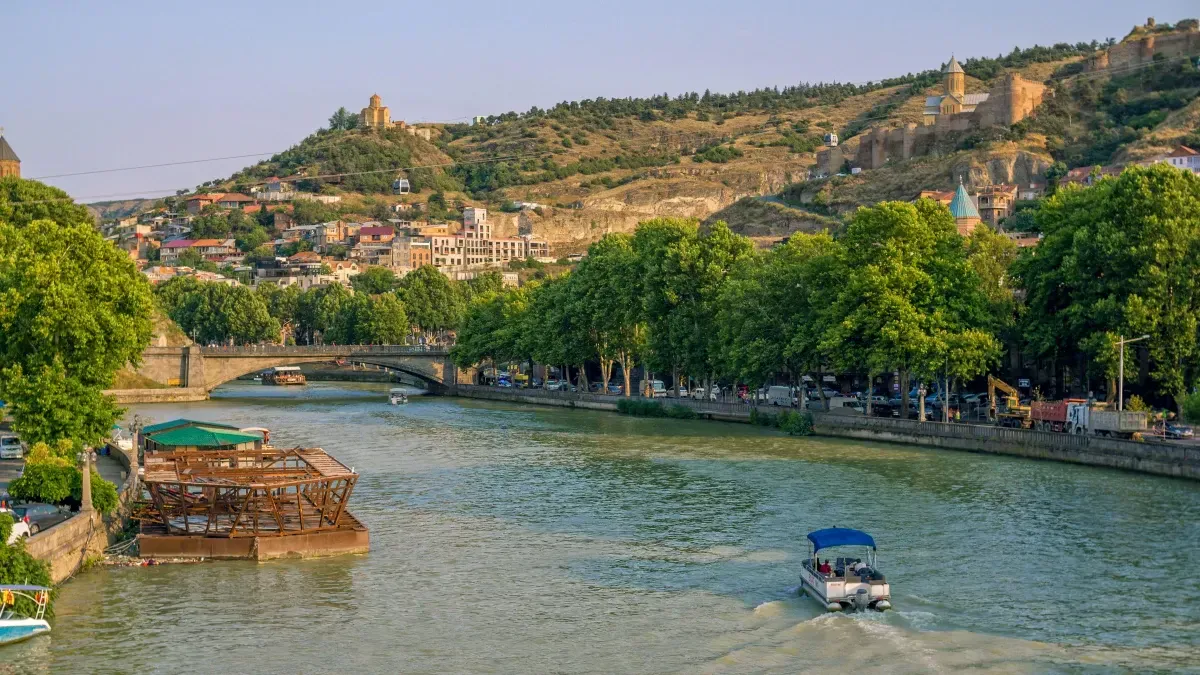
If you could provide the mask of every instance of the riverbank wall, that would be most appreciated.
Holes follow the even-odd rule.
[[[117,403],[122,405],[133,404],[174,403],[204,401],[208,399],[210,393],[203,387],[170,387],[166,388],[140,389],[122,389],[106,390],[104,393],[115,397]]]
[[[869,417],[858,414],[813,412],[815,435],[881,442],[900,443],[979,453],[1005,455],[1120,469],[1155,475],[1200,480],[1200,446],[1148,441],[1144,442],[1008,428],[976,424],[928,422]],[[599,394],[458,385],[453,393],[461,397],[537,405],[615,411],[618,397]],[[668,398],[659,400],[666,405],[681,405],[691,408],[703,419],[749,423],[751,406],[743,404]]]
[[[68,520],[26,539],[26,549],[32,556],[49,564],[52,582],[58,584],[74,575],[92,558],[101,556],[111,541],[123,530],[135,493],[136,471],[131,470],[132,463],[129,455],[121,449],[110,446],[113,456],[124,468],[125,476],[123,484],[119,486],[119,503],[116,511],[110,515],[103,515],[95,511],[77,513]]]

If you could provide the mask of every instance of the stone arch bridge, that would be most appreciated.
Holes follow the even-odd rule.
[[[353,345],[293,346],[260,345],[227,347],[207,347],[193,345],[182,347],[150,347],[144,351],[138,374],[169,387],[184,387],[209,391],[240,376],[278,366],[341,360],[351,363],[373,365],[408,374],[423,382],[431,392],[443,393],[455,386],[458,373],[445,347]]]

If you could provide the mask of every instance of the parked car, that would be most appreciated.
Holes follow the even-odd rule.
[[[677,396],[681,398],[687,398],[689,395],[687,386],[680,385],[677,389]]]
[[[566,382],[561,381],[557,379],[547,379],[545,385],[545,389],[553,391],[564,391],[568,390],[568,386]]]
[[[604,384],[601,382],[593,382],[589,384],[589,391],[592,393],[600,393],[604,388]]]
[[[21,459],[24,455],[24,445],[17,435],[9,434],[4,434],[0,436],[0,459]]]
[[[11,509],[15,518],[27,523],[31,535],[35,535],[70,518],[70,512],[63,507],[42,503],[28,503],[15,506]]]
[[[6,542],[7,545],[11,545],[24,538],[31,536],[29,524],[20,518],[14,517],[14,521],[13,528]],[[11,498],[5,493],[0,493],[0,513],[8,513],[13,516],[9,507],[11,503]]]
[[[1194,437],[1194,428],[1190,425],[1185,424],[1173,421],[1168,421],[1165,425],[1165,437],[1175,439],[1189,439]]]
[[[530,381],[530,386],[534,388],[539,388],[543,387],[543,382],[541,378],[533,377]]]
[[[610,383],[607,389],[607,393],[610,394],[620,395],[624,393],[623,385],[615,383]]]
[[[710,387],[707,397],[703,387],[699,387],[692,390],[692,398],[695,400],[704,400],[717,401],[720,397],[720,388],[714,385]]]

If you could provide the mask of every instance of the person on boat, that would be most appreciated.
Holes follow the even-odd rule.
[[[821,574],[828,576],[833,572],[832,567],[827,559],[819,565],[818,570]]]
[[[856,574],[869,567],[859,559],[855,559],[854,563],[849,567],[852,573]]]

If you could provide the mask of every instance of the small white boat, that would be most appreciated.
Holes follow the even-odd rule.
[[[50,589],[42,586],[24,585],[0,585],[0,645],[10,644],[31,638],[37,635],[50,632],[50,626],[44,617],[49,598]],[[17,600],[23,598],[27,600],[34,606],[32,617],[18,614],[15,608]]]
[[[391,405],[399,405],[408,403],[408,396],[405,390],[397,388],[390,389],[389,400]]]
[[[811,553],[801,567],[802,593],[808,592],[829,611],[858,610],[871,610],[883,611],[891,608],[890,595],[890,586],[877,566],[877,550],[873,538],[865,532],[847,528],[829,528],[808,533],[807,537],[810,542]],[[861,547],[862,555],[835,557],[832,563],[827,557],[823,562],[816,556],[822,550],[841,547]]]

